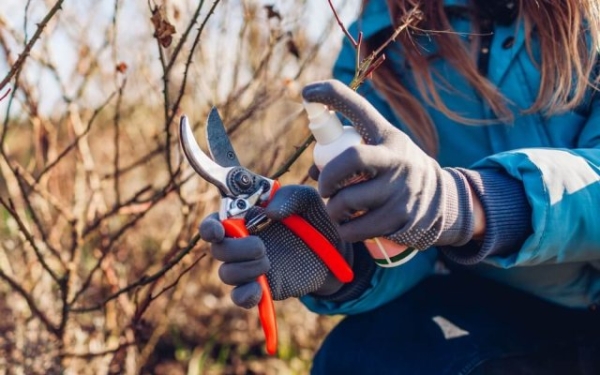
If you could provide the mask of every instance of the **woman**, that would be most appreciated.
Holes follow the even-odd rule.
[[[225,262],[219,273],[224,282],[235,286],[231,297],[239,306],[254,307],[261,295],[254,278],[266,271],[275,299],[298,297],[315,313],[348,315],[326,339],[315,358],[313,373],[486,374],[600,374],[600,214],[600,99],[597,94],[600,6],[594,1],[554,1],[368,0],[351,33],[363,32],[364,47],[374,50],[388,39],[409,12],[419,11],[422,17],[385,50],[386,60],[356,94],[340,82],[348,84],[354,72],[355,49],[346,41],[334,69],[335,80],[308,85],[302,93],[306,101],[323,103],[342,114],[361,132],[366,144],[349,149],[330,162],[318,176],[320,196],[328,199],[326,215],[316,193],[308,187],[292,186],[282,188],[265,210],[274,220],[297,211],[327,234],[354,268],[355,281],[341,286],[301,242],[283,240],[290,237],[281,225],[273,225],[256,237],[224,240],[220,224],[211,216],[201,224],[201,235],[212,243],[213,256]],[[423,250],[409,262],[394,268],[375,267],[361,241],[379,236]],[[343,188],[343,179],[356,173],[368,173],[370,180]]]

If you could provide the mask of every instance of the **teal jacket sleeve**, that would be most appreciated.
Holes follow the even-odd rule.
[[[597,93],[591,102],[588,117],[579,135],[576,148],[524,148],[492,155],[475,164],[473,169],[501,169],[522,182],[531,210],[531,223],[533,231],[518,251],[508,254],[487,257],[484,262],[502,268],[548,264],[583,262],[594,262],[600,266],[600,100]]]

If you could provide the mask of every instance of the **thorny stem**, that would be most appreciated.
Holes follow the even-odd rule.
[[[14,64],[12,66],[9,72],[3,79],[0,83],[0,90],[2,90],[5,86],[15,75],[19,71],[25,60],[28,57],[31,50],[40,37],[44,29],[48,23],[61,8],[64,0],[58,0],[38,25],[38,28],[21,53]]]
[[[355,48],[359,48],[360,38],[361,40],[360,35],[359,33],[359,39],[358,41],[354,39],[345,26],[341,20],[331,0],[328,0],[329,5],[337,22],[340,27],[342,31],[350,41]]]
[[[301,145],[297,147],[295,152],[291,156],[271,177],[272,179],[276,179],[286,173],[293,164],[310,145],[314,141],[314,137],[311,133],[301,144]]]
[[[190,49],[186,63],[183,75],[183,80],[176,100],[172,107],[171,113],[168,119],[168,123],[172,122],[176,114],[184,94],[187,86],[187,82],[189,70],[193,59],[194,52],[199,44],[200,38],[207,23],[209,18],[211,17],[220,1],[221,0],[214,0],[213,4],[209,10],[203,21],[198,29],[198,31]]]
[[[192,22],[190,22],[188,26],[182,35],[174,49],[169,62],[164,72],[164,75],[168,75],[170,72],[176,61],[178,56],[181,51],[183,46],[188,39],[189,35],[191,32],[194,26],[197,22],[199,15],[204,3],[204,0],[199,1],[198,5],[192,17]]]
[[[420,19],[422,15],[421,11],[416,8],[414,8],[406,14],[402,23],[397,27],[392,35],[381,45],[367,57],[360,62],[356,68],[355,75],[349,86],[355,90],[372,74],[374,70],[382,64],[385,59],[385,56],[382,51],[399,36],[398,35],[412,25],[414,21]]]

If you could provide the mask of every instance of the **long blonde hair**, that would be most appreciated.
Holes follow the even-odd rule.
[[[531,38],[534,30],[541,50],[541,61],[536,62],[541,74],[541,82],[536,100],[531,107],[521,109],[525,113],[543,112],[546,116],[574,109],[581,102],[590,86],[596,90],[597,78],[590,78],[596,65],[600,35],[600,6],[598,0],[520,0],[519,16],[525,21],[526,46],[532,59]],[[412,25],[413,30],[429,30],[429,35],[437,45],[437,57],[443,58],[457,70],[489,105],[500,121],[509,123],[515,115],[508,109],[507,101],[492,83],[477,70],[476,55],[477,42],[470,47],[464,44],[457,33],[436,31],[452,30],[443,5],[443,0],[387,0],[392,20],[401,20],[403,15],[417,7],[423,16],[418,24]],[[387,60],[373,75],[373,84],[386,98],[390,105],[415,136],[422,147],[433,156],[437,151],[437,132],[421,101],[411,95],[397,78],[397,71]],[[450,118],[465,124],[482,124],[481,119],[466,118],[450,110],[443,102],[438,92],[440,82],[438,78],[439,74],[431,69],[427,57],[414,47],[415,41],[410,32],[403,32],[397,39],[421,96],[426,103],[433,106]],[[380,39],[366,40],[366,54],[379,47]],[[477,20],[474,20],[474,32],[478,30]]]

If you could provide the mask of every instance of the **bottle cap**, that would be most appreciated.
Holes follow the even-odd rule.
[[[335,112],[331,111],[323,104],[303,101],[304,106],[308,116],[309,122],[309,128],[313,134],[318,144],[327,144],[332,142],[342,135],[343,131],[343,125]]]

